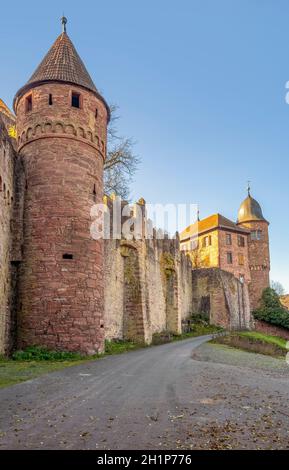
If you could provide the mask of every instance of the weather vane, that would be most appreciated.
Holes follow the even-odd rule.
[[[63,30],[63,33],[66,33],[66,29],[67,19],[64,15],[64,13],[61,19],[62,26]]]
[[[252,181],[248,180],[247,188],[248,192],[248,196],[252,195],[251,194],[251,182]]]

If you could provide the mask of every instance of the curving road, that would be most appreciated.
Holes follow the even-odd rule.
[[[274,419],[279,421],[281,445],[289,444],[288,433],[289,413],[286,417],[286,404],[289,398],[288,376],[282,374],[276,378],[276,368],[274,363],[269,374],[257,365],[250,369],[244,358],[241,365],[231,363],[227,356],[219,360],[214,346],[206,345],[197,348],[211,338],[206,336],[114,356],[72,367],[8,388],[0,390],[0,449],[136,449],[217,448],[260,447],[271,448],[273,436],[278,435],[278,427]],[[261,416],[264,424],[264,416],[268,434],[259,437],[257,428],[255,442],[252,428]],[[272,419],[272,437],[270,433],[270,423],[265,420],[268,414]],[[271,411],[280,403],[275,419]],[[238,432],[244,426],[247,433]]]

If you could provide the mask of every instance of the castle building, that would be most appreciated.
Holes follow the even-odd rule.
[[[107,147],[107,127],[110,117],[109,107],[95,86],[66,31],[66,19],[62,18],[63,30],[29,80],[16,94],[14,101],[14,115],[1,99],[0,106],[0,354],[33,345],[40,345],[52,349],[81,352],[88,355],[103,351],[105,339],[124,339],[150,344],[156,334],[179,334],[185,330],[193,313],[206,312],[211,323],[231,329],[246,329],[251,327],[250,301],[253,308],[257,306],[263,289],[269,285],[270,262],[269,257],[268,223],[264,218],[259,204],[249,195],[240,208],[237,225],[218,213],[192,225],[174,238],[159,238],[155,229],[152,238],[94,240],[91,231],[92,221],[91,210],[94,205],[103,201],[103,170]],[[142,215],[142,227],[147,224],[144,198],[137,203]],[[107,197],[107,207],[113,206],[113,198]]]
[[[248,252],[248,243],[249,231],[239,226],[223,216],[219,214],[215,214],[189,226],[180,234],[181,248],[189,254],[191,258],[192,264],[194,269],[207,268],[219,268],[232,273],[236,277],[241,280],[249,283],[251,279],[249,267]]]
[[[232,274],[243,283],[248,284],[250,297],[250,304],[252,311],[258,307],[263,290],[270,285],[269,275],[270,271],[270,265],[268,223],[263,216],[261,207],[257,201],[251,197],[249,188],[248,196],[240,206],[237,224],[219,214],[215,214],[202,220],[199,220],[185,229],[180,235],[181,249],[185,251],[191,258],[193,269],[218,268]]]

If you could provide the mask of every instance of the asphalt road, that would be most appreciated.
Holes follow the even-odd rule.
[[[221,358],[222,364],[215,362],[217,353],[213,346],[207,345],[197,348],[211,337],[201,337],[193,339],[145,349],[117,356],[113,356],[69,368],[11,387],[0,390],[0,449],[108,449],[245,448],[285,448],[288,443],[289,415],[287,408],[289,393],[289,380],[283,369],[280,377],[274,362],[268,374],[265,366],[254,365],[253,369],[247,368],[246,356],[242,356],[243,364],[234,364],[230,358]]]

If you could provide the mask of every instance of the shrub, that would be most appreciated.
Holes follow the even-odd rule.
[[[261,304],[259,308],[254,311],[253,314],[256,319],[270,323],[274,325],[289,329],[289,313],[282,305],[279,297],[277,293],[271,288],[266,288],[263,292],[261,300]]]
[[[12,360],[23,361],[76,361],[81,360],[85,358],[84,356],[78,353],[59,351],[53,351],[41,346],[32,346],[20,351],[16,351],[12,356]]]

